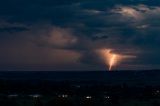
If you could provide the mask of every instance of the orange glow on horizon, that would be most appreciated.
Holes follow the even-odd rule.
[[[119,65],[121,61],[127,59],[131,58],[135,58],[137,56],[127,55],[120,54],[114,53],[112,51],[112,49],[102,49],[97,52],[100,54],[101,60],[105,63],[108,68],[109,71],[112,71],[114,65],[115,67],[118,63]]]

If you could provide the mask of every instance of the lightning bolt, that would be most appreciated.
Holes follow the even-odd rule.
[[[112,67],[115,63],[116,57],[117,57],[116,54],[113,54],[111,57],[110,61],[109,62],[109,71],[111,71]]]
[[[126,60],[127,59],[136,58],[136,56],[134,55],[126,55],[114,53],[112,51],[114,50],[110,49],[100,49],[99,51],[98,49],[99,56],[100,54],[100,59],[102,59],[102,60],[106,65],[108,70],[111,71],[113,67],[114,66],[115,66],[121,62],[122,61]]]

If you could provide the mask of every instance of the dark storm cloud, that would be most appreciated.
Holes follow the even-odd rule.
[[[27,30],[27,28],[19,27],[11,27],[7,28],[0,28],[0,32],[16,32],[23,31]]]
[[[1,54],[1,64],[34,64],[38,65],[43,64],[49,64],[53,65],[53,67],[58,65],[63,67],[66,63],[70,68],[75,64],[80,67],[84,67],[89,64],[93,65],[97,64],[97,67],[102,66],[103,68],[103,62],[99,59],[98,54],[94,51],[101,49],[107,48],[112,50],[112,52],[117,53],[123,55],[136,55],[138,59],[132,59],[134,60],[129,62],[127,61],[122,64],[129,64],[134,66],[140,64],[144,66],[149,64],[153,65],[156,64],[160,64],[160,61],[156,60],[156,56],[158,59],[160,50],[158,45],[160,44],[160,39],[159,35],[160,31],[160,6],[160,1],[156,0],[153,2],[149,0],[13,0],[15,1],[8,0],[0,1],[0,38],[1,50],[5,52]],[[25,52],[29,51],[29,53]],[[57,56],[55,55],[60,54]]]

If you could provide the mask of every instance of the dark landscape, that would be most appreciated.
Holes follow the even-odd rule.
[[[26,71],[22,72],[18,71],[0,71],[0,100],[1,106],[99,106],[118,106],[116,105],[123,106],[160,106],[160,70],[149,70],[147,71],[115,71],[111,72],[103,71],[80,71],[76,72],[68,71],[59,71],[61,72],[53,71]]]

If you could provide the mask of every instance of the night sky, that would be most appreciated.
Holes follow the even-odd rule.
[[[160,20],[160,0],[0,0],[0,66],[1,70],[108,70],[107,58],[109,58],[104,52],[105,50],[110,52],[110,54],[117,54],[120,58],[117,63],[113,68],[113,70],[127,70],[156,69],[160,69]]]

